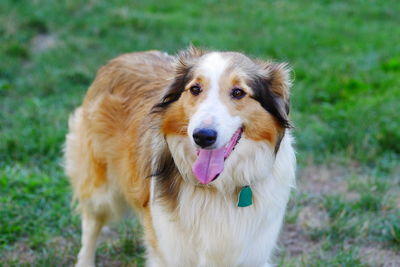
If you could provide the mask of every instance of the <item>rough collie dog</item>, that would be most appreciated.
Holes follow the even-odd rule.
[[[120,217],[131,206],[143,224],[148,266],[270,266],[270,257],[275,245],[282,223],[290,191],[295,181],[295,158],[290,131],[291,124],[288,118],[290,81],[288,68],[282,64],[251,59],[238,52],[207,52],[192,47],[175,57],[156,51],[126,54],[116,58],[100,69],[82,104],[70,118],[65,152],[67,173],[70,179],[82,218],[82,246],[78,256],[77,266],[94,266],[96,239],[105,224]]]

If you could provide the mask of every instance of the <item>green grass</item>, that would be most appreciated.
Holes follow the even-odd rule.
[[[300,225],[299,216],[303,208],[317,205],[328,215],[328,223],[322,228],[304,229],[304,236],[317,248],[306,255],[294,256],[284,250],[276,257],[282,266],[363,266],[373,263],[364,262],[359,252],[368,244],[398,253],[400,249],[399,175],[400,127],[398,116],[400,97],[400,4],[397,0],[377,1],[373,0],[325,1],[264,1],[260,0],[222,1],[158,1],[154,0],[134,1],[111,0],[107,1],[26,1],[2,0],[0,4],[0,234],[0,266],[68,266],[72,264],[79,247],[79,220],[70,205],[70,188],[61,167],[62,151],[68,116],[81,101],[98,68],[110,59],[122,53],[141,50],[158,49],[173,53],[185,47],[191,42],[199,46],[213,49],[242,51],[252,56],[290,62],[296,84],[292,91],[292,118],[296,126],[297,148],[301,169],[307,170],[311,158],[316,165],[327,166],[332,162],[346,173],[342,181],[347,190],[332,189],[332,193],[324,195],[301,190],[301,183],[307,183],[307,177],[303,175],[299,182],[299,191],[294,193],[287,219],[289,224]],[[138,239],[140,228],[129,220],[114,230],[121,233],[121,238],[101,245],[98,260],[105,265],[142,265],[143,248]],[[358,196],[354,199],[345,197],[351,193]]]

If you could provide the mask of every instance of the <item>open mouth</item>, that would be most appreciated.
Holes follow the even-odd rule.
[[[215,180],[222,172],[224,168],[224,162],[229,156],[234,149],[241,137],[243,130],[242,128],[239,128],[233,135],[228,143],[224,146],[220,148],[216,149],[198,149],[198,157],[192,166],[192,170],[195,176],[201,184],[207,184]]]

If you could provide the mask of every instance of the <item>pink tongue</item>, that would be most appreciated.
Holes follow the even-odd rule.
[[[200,149],[199,154],[197,159],[194,163],[192,167],[193,172],[198,180],[203,184],[207,184],[211,182],[216,176],[222,172],[224,168],[224,164],[225,148],[223,147],[221,148],[212,150]]]

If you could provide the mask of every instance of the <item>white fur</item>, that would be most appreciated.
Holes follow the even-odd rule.
[[[222,57],[219,53],[214,52],[207,55],[205,57],[200,63],[199,68],[200,72],[209,80],[210,86],[207,91],[207,97],[199,106],[196,112],[189,121],[188,132],[188,136],[193,137],[193,133],[196,128],[209,127],[214,128],[218,134],[216,142],[211,148],[219,148],[227,144],[236,130],[240,127],[242,123],[240,117],[231,115],[225,105],[220,101],[220,93],[219,82],[228,64],[227,59]],[[191,137],[192,143],[195,145],[193,139]]]
[[[270,256],[274,248],[279,233],[290,191],[295,179],[295,157],[290,134],[288,131],[282,141],[281,146],[276,156],[273,155],[273,148],[265,143],[242,139],[226,162],[224,171],[216,181],[210,185],[217,188],[218,193],[207,190],[199,190],[194,183],[183,183],[178,202],[178,218],[172,218],[170,213],[164,209],[162,205],[154,201],[152,207],[153,224],[158,238],[159,249],[163,257],[162,264],[153,266],[269,266]],[[175,161],[185,179],[194,181],[194,178],[184,177],[191,174],[190,168],[193,156],[186,157],[184,152],[187,144],[181,137],[168,137],[167,141]],[[233,198],[235,186],[251,185],[253,193],[254,205],[243,208],[236,207],[237,199]]]

